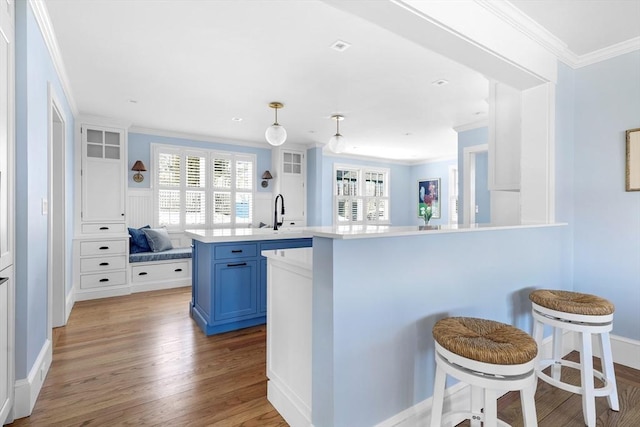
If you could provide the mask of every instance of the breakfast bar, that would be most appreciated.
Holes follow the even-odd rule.
[[[416,425],[428,420],[434,373],[434,346],[431,331],[436,321],[447,316],[475,316],[507,323],[528,331],[532,330],[528,294],[535,288],[565,289],[570,282],[569,271],[561,260],[570,248],[565,247],[567,228],[560,224],[540,225],[453,227],[323,227],[305,229],[313,238],[313,248],[262,251],[268,261],[267,368],[269,400],[291,426],[331,426]],[[449,388],[453,405],[469,391],[458,383]]]

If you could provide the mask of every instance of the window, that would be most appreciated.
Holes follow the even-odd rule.
[[[353,224],[389,224],[389,208],[390,204],[389,193],[389,170],[337,165],[334,168],[335,185],[334,194],[335,199],[334,206],[334,224],[338,225]]]
[[[219,152],[211,150],[197,150],[153,144],[152,149],[156,169],[154,192],[154,199],[157,224],[177,229],[196,228],[229,227],[251,224],[253,216],[254,185],[255,179],[255,156],[241,153]]]

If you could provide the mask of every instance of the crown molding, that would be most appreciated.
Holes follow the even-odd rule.
[[[498,17],[539,44],[557,57],[562,62],[574,69],[589,65],[640,49],[640,36],[587,54],[579,55],[570,50],[566,44],[515,6],[510,1],[480,0],[474,0],[479,4]]]
[[[128,130],[129,133],[135,133],[165,137],[204,142],[234,146],[240,146],[264,149],[270,150],[273,147],[266,142],[262,143],[248,141],[244,141],[198,134],[184,132],[163,130],[132,125]]]
[[[453,128],[453,130],[457,132],[458,133],[470,130],[479,128],[488,127],[488,119],[483,119],[478,121],[477,121],[460,125]]]
[[[78,116],[78,109],[70,86],[68,75],[66,71],[57,40],[44,0],[29,0],[29,4],[34,14],[37,23],[52,60],[55,69],[62,86],[66,99],[74,116]]]
[[[583,55],[579,56],[576,65],[572,68],[579,68],[612,58],[618,56],[638,50],[640,50],[640,37],[635,37],[635,38],[627,40],[605,48]]]

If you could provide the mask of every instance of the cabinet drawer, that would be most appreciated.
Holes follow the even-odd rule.
[[[82,224],[82,233],[87,234],[105,234],[105,235],[118,233],[122,233],[126,232],[125,223],[96,223],[94,224]]]
[[[230,245],[216,245],[214,251],[214,260],[229,259],[248,257],[255,257],[257,253],[257,244],[234,244]]]
[[[107,272],[95,274],[86,274],[80,276],[80,285],[81,289],[88,289],[100,287],[122,285],[126,284],[126,271],[119,271],[117,272]]]
[[[124,269],[126,265],[126,258],[123,254],[122,256],[108,257],[88,258],[84,258],[80,260],[80,269],[81,273],[103,271],[113,270]]]
[[[191,274],[189,265],[189,261],[179,261],[163,264],[151,264],[135,266],[132,266],[132,283],[141,282],[154,281],[189,278]]]
[[[80,256],[110,255],[121,254],[125,254],[127,242],[126,240],[101,240],[99,241],[84,241],[80,242]]]

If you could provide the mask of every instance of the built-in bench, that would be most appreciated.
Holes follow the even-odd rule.
[[[132,287],[132,292],[138,292],[173,288],[187,286],[191,286],[191,265],[192,247],[176,248],[170,250],[159,252],[146,252],[131,254],[129,256],[129,271],[130,283]]]

